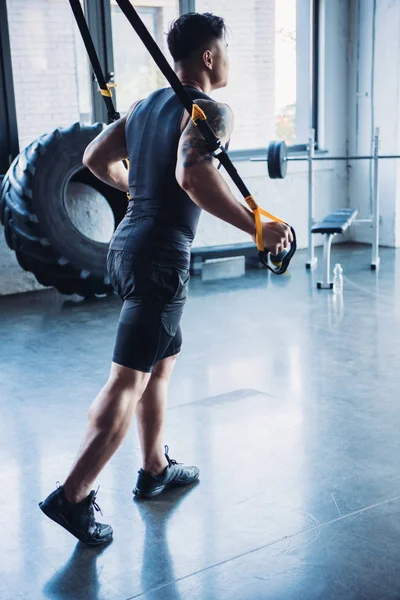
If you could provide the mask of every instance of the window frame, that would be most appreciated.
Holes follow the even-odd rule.
[[[0,176],[6,172],[14,159],[19,153],[18,129],[14,89],[12,64],[8,22],[8,17],[6,0],[0,0]]]

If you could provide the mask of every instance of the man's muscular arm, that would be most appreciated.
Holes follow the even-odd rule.
[[[177,181],[193,201],[201,208],[241,230],[246,232],[254,238],[255,234],[255,222],[253,213],[236,199],[225,180],[216,168],[217,159],[214,159],[208,150],[204,138],[193,122],[191,120],[182,134],[179,145],[176,172]],[[233,127],[233,114],[231,108],[224,104],[202,99],[195,102],[204,110],[211,128],[224,145],[230,138]],[[288,246],[292,236],[290,230],[286,225],[275,223],[263,223],[265,247],[276,254]]]
[[[89,145],[86,149],[83,158],[83,164],[100,180],[124,192],[128,192],[128,172],[122,162],[127,156],[125,132],[126,117],[123,117],[110,125],[101,132]]]
[[[91,172],[102,181],[124,192],[128,192],[128,171],[125,167],[122,161],[126,159],[128,155],[126,140],[125,129],[127,120],[137,105],[141,101],[136,101],[132,105],[126,115],[108,126],[92,141],[86,149],[83,158],[83,164],[90,169]]]
[[[182,134],[179,145],[176,172],[177,181],[195,203],[201,208],[251,235],[255,232],[254,218],[251,212],[236,199],[225,180],[216,168],[218,162],[208,150],[204,138],[193,122],[191,120]],[[208,122],[218,138],[224,144],[229,140],[233,127],[233,114],[231,108],[224,104],[202,99],[195,102],[206,112]]]

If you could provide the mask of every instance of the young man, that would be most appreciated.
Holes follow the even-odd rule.
[[[143,462],[134,493],[145,498],[152,497],[171,487],[191,484],[199,478],[199,468],[184,466],[169,458],[167,448],[164,453],[162,437],[169,379],[182,343],[180,321],[187,294],[191,247],[202,208],[255,238],[254,215],[234,197],[207,148],[201,135],[170,88],[164,88],[135,103],[127,115],[105,129],[88,147],[84,156],[84,164],[101,180],[130,194],[131,200],[125,217],[112,237],[108,257],[108,270],[114,289],[123,301],[109,379],[91,406],[86,434],[76,459],[63,485],[57,488],[40,506],[44,513],[85,543],[97,546],[112,538],[112,526],[96,523],[94,514],[96,494],[91,488],[96,478],[121,443],[136,412]],[[213,129],[224,144],[229,141],[233,126],[233,114],[229,107],[210,99],[209,94],[227,85],[229,66],[224,19],[210,14],[189,13],[175,21],[168,35],[168,45],[175,63],[176,73],[195,102],[204,110]],[[264,223],[264,245],[275,255],[288,247],[292,239],[289,227],[276,223]],[[128,155],[130,162],[129,175],[122,162]]]

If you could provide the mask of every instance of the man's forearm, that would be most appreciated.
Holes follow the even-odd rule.
[[[218,172],[216,168],[210,164],[205,165],[204,163],[197,169],[195,166],[191,171],[190,178],[181,184],[183,188],[193,201],[201,208],[213,215],[241,230],[253,236],[255,232],[255,223],[253,213],[249,210],[236,199],[222,175]]]
[[[120,160],[119,162],[109,165],[90,163],[90,161],[87,165],[89,169],[98,179],[111,186],[124,192],[128,192],[129,187],[128,182],[128,171]]]

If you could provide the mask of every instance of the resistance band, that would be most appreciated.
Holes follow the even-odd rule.
[[[81,5],[80,0],[69,0],[77,25],[79,29],[86,49],[89,57],[90,62],[106,106],[108,117],[108,124],[112,123],[120,118],[120,114],[116,110],[112,98],[112,87],[116,87],[114,83],[106,82],[93,42]]]

